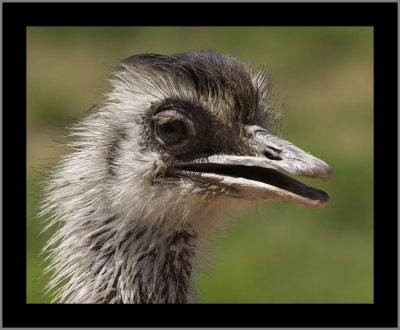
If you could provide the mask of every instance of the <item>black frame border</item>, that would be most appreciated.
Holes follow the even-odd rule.
[[[213,326],[236,327],[295,327],[299,326],[314,327],[319,326],[340,327],[397,327],[397,320],[397,169],[397,124],[397,54],[397,16],[398,8],[397,3],[386,3],[3,3],[3,147],[3,284],[3,327],[44,327],[63,326],[102,327],[131,326],[152,327]],[[246,305],[118,305],[44,305],[26,304],[26,239],[25,208],[15,208],[16,197],[26,205],[25,189],[26,185],[26,140],[17,128],[26,118],[26,43],[26,27],[31,26],[124,26],[131,25],[154,26],[180,25],[197,26],[372,26],[374,30],[374,283],[374,304],[310,304]],[[384,177],[384,173],[390,173],[390,180]],[[102,312],[106,317],[98,319]]]

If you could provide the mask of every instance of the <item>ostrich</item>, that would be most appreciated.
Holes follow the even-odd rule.
[[[277,111],[272,110],[270,82],[262,72],[252,73],[249,67],[235,58],[209,50],[198,50],[169,56],[150,54],[135,55],[121,61],[110,80],[112,87],[101,104],[77,124],[69,128],[71,153],[63,157],[47,179],[41,212],[49,217],[47,228],[57,224],[57,230],[44,248],[49,264],[46,270],[52,273],[47,288],[62,287],[56,291],[54,301],[65,303],[184,303],[192,301],[196,294],[193,283],[193,272],[198,269],[205,244],[224,223],[221,219],[226,212],[258,201],[274,199],[310,207],[325,206],[329,198],[326,193],[301,183],[286,174],[329,179],[331,172],[330,166],[272,133],[278,118]]]

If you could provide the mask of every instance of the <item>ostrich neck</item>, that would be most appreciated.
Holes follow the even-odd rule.
[[[112,239],[107,238],[107,242],[114,240],[117,244],[94,244],[94,252],[98,254],[91,270],[92,278],[88,278],[89,283],[108,283],[93,288],[96,293],[94,303],[186,303],[188,297],[191,293],[192,281],[192,266],[197,240],[197,235],[190,227],[184,227],[157,231],[150,228],[134,228],[122,234],[115,232]]]

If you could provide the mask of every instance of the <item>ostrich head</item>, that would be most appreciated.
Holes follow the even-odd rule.
[[[274,199],[311,207],[319,207],[328,202],[328,194],[305,185],[286,174],[328,179],[331,171],[327,164],[272,133],[277,116],[271,107],[269,83],[262,73],[252,74],[249,68],[238,60],[229,56],[222,56],[212,51],[193,51],[170,56],[146,54],[129,57],[120,63],[111,80],[112,87],[104,102],[91,112],[78,124],[70,129],[72,153],[64,157],[48,179],[42,212],[51,214],[49,226],[58,223],[62,224],[45,247],[50,263],[48,269],[53,273],[48,288],[63,284],[55,298],[58,302],[77,303],[183,303],[193,296],[192,276],[204,240],[208,239],[221,222],[218,217],[235,205],[270,199]]]

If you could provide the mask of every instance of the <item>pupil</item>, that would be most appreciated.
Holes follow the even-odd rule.
[[[157,126],[157,129],[159,137],[160,138],[166,143],[171,144],[176,143],[185,138],[186,136],[186,130],[184,124],[180,121],[176,121],[172,122],[168,122]]]
[[[178,125],[175,123],[168,123],[163,126],[165,127],[163,127],[166,132],[166,133],[170,134],[171,133],[177,132],[179,129]]]

